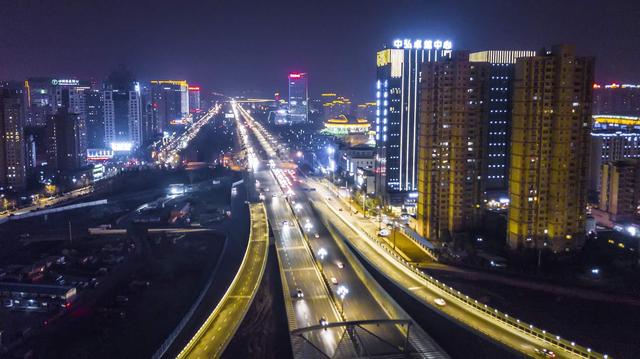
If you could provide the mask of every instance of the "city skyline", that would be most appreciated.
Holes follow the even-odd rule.
[[[204,88],[216,91],[227,90],[236,94],[248,88],[257,89],[266,96],[275,91],[286,93],[286,82],[281,79],[289,72],[308,72],[311,97],[329,90],[341,93],[360,103],[372,99],[375,93],[375,63],[368,55],[397,38],[450,38],[456,48],[472,51],[508,48],[538,50],[541,44],[573,43],[585,55],[598,57],[595,81],[602,83],[619,82],[640,83],[640,76],[632,66],[640,60],[640,50],[630,45],[640,30],[633,17],[640,10],[639,5],[617,1],[601,4],[594,0],[587,3],[574,1],[515,4],[496,0],[492,2],[448,4],[443,2],[423,3],[410,1],[394,2],[392,6],[382,1],[340,4],[340,11],[331,11],[332,5],[324,2],[297,4],[286,2],[268,4],[255,1],[207,3],[189,2],[179,9],[167,2],[154,2],[151,8],[143,2],[132,3],[120,1],[105,3],[66,4],[26,1],[0,12],[0,28],[13,36],[0,40],[0,53],[12,52],[14,56],[4,59],[0,79],[16,79],[53,74],[100,80],[120,64],[128,65],[139,81],[157,78],[174,78],[197,79]],[[572,26],[565,26],[565,17],[576,5],[581,8],[581,16],[572,18]],[[291,33],[287,30],[303,15],[306,23]],[[225,69],[231,66],[238,70],[232,76]],[[251,26],[235,26],[237,20],[246,22]],[[361,19],[356,27],[353,21],[356,15]],[[186,11],[194,6],[201,9],[196,12]]]
[[[446,1],[439,0],[263,2],[257,1],[64,1],[25,0],[0,7],[0,236],[0,355],[1,359],[159,358],[254,358],[275,359],[419,357],[437,359],[497,358],[620,359],[640,356],[640,243],[640,1]]]

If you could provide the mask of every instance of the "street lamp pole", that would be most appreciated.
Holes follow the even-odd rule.
[[[396,249],[396,239],[397,225],[395,221],[392,222],[393,238],[393,246],[394,252]]]
[[[368,217],[366,215],[366,189],[364,193],[363,191],[363,214],[364,218]]]

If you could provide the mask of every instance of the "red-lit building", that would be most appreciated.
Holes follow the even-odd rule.
[[[189,86],[188,88],[189,100],[189,112],[192,113],[199,113],[201,110],[200,90],[200,86]]]

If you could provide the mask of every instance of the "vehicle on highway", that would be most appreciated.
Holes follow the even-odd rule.
[[[327,326],[328,324],[328,323],[327,319],[323,316],[322,316],[319,321],[319,324],[322,326]]]
[[[434,301],[438,306],[446,306],[446,301],[442,298],[435,298]]]
[[[343,267],[344,269],[344,265],[343,262],[339,261],[337,263],[338,268],[342,269]]]
[[[304,293],[303,292],[299,287],[296,291],[296,297],[298,298],[302,298],[304,297]]]
[[[319,234],[317,233],[315,233],[314,236],[317,240],[319,238]]]
[[[540,355],[547,358],[555,358],[556,356],[556,354],[552,351],[545,348],[540,349],[536,348],[535,347],[535,352]]]
[[[274,193],[272,196],[272,198],[277,198],[277,194]]]
[[[283,220],[281,224],[284,226],[288,226],[289,224],[288,220]]]
[[[380,236],[385,237],[389,236],[390,232],[388,229],[383,229],[378,232],[379,237]]]
[[[343,209],[342,208],[338,208],[338,211],[343,211]]]
[[[332,278],[330,280],[332,284],[336,285],[338,284],[338,280],[334,277],[330,277]]]

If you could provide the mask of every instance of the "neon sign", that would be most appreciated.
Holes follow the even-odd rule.
[[[393,42],[393,47],[399,49],[407,49],[444,50],[451,50],[453,46],[451,40],[447,40],[415,39],[416,40],[408,39],[395,39]]]

